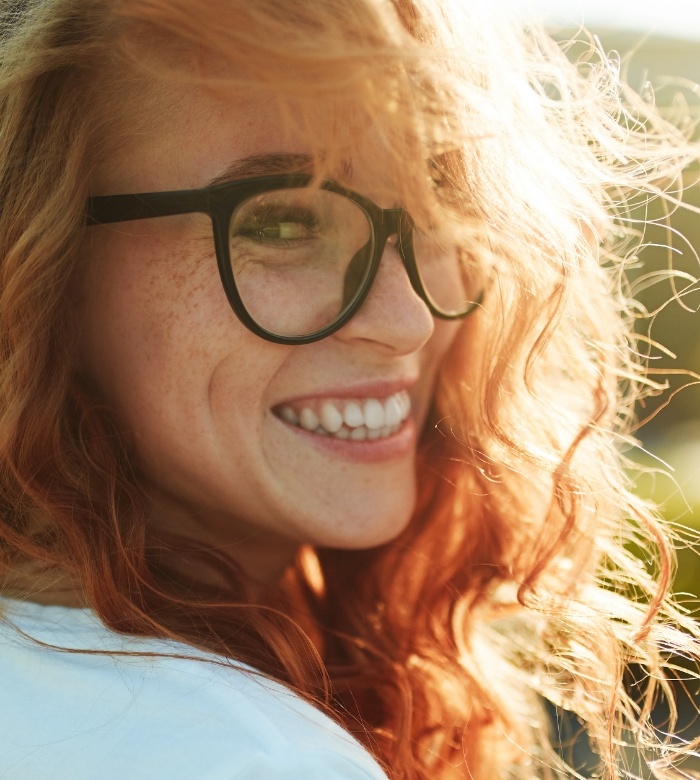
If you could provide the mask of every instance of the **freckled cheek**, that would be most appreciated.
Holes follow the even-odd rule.
[[[435,319],[435,330],[431,339],[426,348],[426,352],[421,367],[421,399],[416,409],[417,418],[420,424],[424,423],[433,400],[436,388],[436,383],[440,370],[450,358],[450,350],[457,340],[464,323],[459,321],[448,321]]]
[[[212,381],[222,365],[231,361],[231,357],[237,350],[237,340],[234,334],[241,327],[230,308],[215,271],[214,275],[197,273],[183,274],[162,284],[154,284],[161,299],[151,314],[143,339],[147,342],[148,368],[155,386],[160,385],[163,392],[180,400],[179,404],[185,407],[204,402],[210,394]]]
[[[145,370],[163,369],[169,364],[174,377],[179,370],[187,374],[187,366],[201,361],[223,337],[234,318],[220,284],[213,252],[207,252],[189,242],[174,242],[148,236],[114,236],[107,248],[90,259],[90,266],[78,288],[76,314],[82,335],[80,348],[82,367],[102,385],[106,382],[120,384]]]
[[[169,331],[199,329],[227,320],[232,314],[220,282],[213,250],[207,243],[191,240],[179,245],[173,241],[154,247],[154,251],[145,258],[146,262],[130,269],[129,282],[131,289],[137,292],[139,297],[139,307],[150,312],[153,323],[161,330]]]
[[[236,317],[225,296],[214,257],[185,247],[182,253],[164,262],[152,263],[137,283],[132,278],[128,283],[139,296],[133,303],[132,315],[134,352],[141,352],[134,374],[134,400],[150,407],[159,406],[159,416],[178,418],[184,415],[193,422],[210,423],[220,432],[258,429],[266,414],[265,389],[286,357],[290,348],[268,343],[251,333]]]
[[[209,389],[209,403],[212,414],[221,424],[222,428],[262,432],[271,417],[271,408],[273,401],[269,395],[270,388],[278,387],[278,373],[289,358],[290,352],[295,348],[271,343],[257,337],[237,321],[231,326],[227,341],[227,349],[211,374]]]

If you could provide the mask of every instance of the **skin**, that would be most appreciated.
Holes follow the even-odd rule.
[[[257,582],[274,582],[301,543],[342,548],[364,548],[390,541],[406,527],[414,509],[416,494],[415,445],[428,410],[438,367],[459,326],[434,319],[414,291],[391,241],[387,244],[375,284],[359,313],[337,333],[318,343],[293,347],[266,342],[248,331],[231,311],[218,277],[208,218],[194,215],[91,227],[85,274],[76,295],[76,314],[80,329],[80,366],[133,438],[136,458],[148,484],[154,523],[224,549],[234,556]],[[142,98],[164,103],[160,116],[113,153],[96,171],[94,195],[199,188],[238,160],[254,155],[307,153],[303,141],[283,131],[279,117],[267,104],[229,100],[183,85],[172,88],[167,102],[160,93]],[[335,397],[341,388],[364,388],[358,395],[377,395],[373,388],[396,385],[410,391],[414,432],[408,445],[390,457],[355,459],[333,452],[281,421],[271,410],[290,399]],[[386,208],[395,204],[381,178],[381,148],[370,142],[352,158],[352,177],[344,182]]]

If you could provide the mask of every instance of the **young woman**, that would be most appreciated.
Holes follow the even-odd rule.
[[[517,29],[462,0],[50,0],[3,3],[0,51],[0,549],[3,617],[0,638],[0,777],[7,778],[443,778],[550,777],[572,773],[549,747],[546,699],[578,715],[600,753],[605,778],[623,776],[617,750],[623,737],[647,749],[661,739],[648,720],[657,689],[666,689],[661,657],[670,649],[696,653],[694,629],[666,598],[673,556],[665,528],[631,493],[618,455],[644,375],[629,328],[632,310],[623,279],[636,225],[626,219],[625,202],[665,194],[695,151],[651,106],[626,94],[605,58],[591,49],[578,69],[542,33]],[[667,741],[648,755],[660,774],[684,748]],[[656,576],[628,550],[631,540],[657,563]],[[624,672],[633,663],[644,682],[628,691]]]

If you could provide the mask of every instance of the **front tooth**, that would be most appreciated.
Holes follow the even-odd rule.
[[[368,429],[367,434],[367,440],[375,440],[380,438],[382,434],[382,429]]]
[[[346,440],[350,438],[350,430],[346,427],[342,427],[339,431],[334,434],[336,438]]]
[[[343,416],[337,408],[331,402],[327,402],[322,405],[320,416],[320,421],[326,431],[333,434],[339,431],[343,425]]]
[[[281,408],[280,413],[281,417],[287,422],[295,426],[299,424],[299,418],[295,411],[291,407],[285,406]]]
[[[363,412],[359,405],[354,402],[350,402],[345,407],[343,417],[346,425],[351,428],[357,428],[365,424],[365,420]]]
[[[350,439],[356,441],[362,441],[366,439],[368,431],[366,427],[362,426],[353,429],[350,433]]]
[[[401,422],[403,418],[401,403],[398,396],[394,395],[387,399],[384,404],[385,420],[385,425],[391,427]]]
[[[382,403],[376,399],[368,399],[364,405],[364,412],[365,424],[369,429],[374,430],[382,428],[385,424],[385,418],[384,407]]]
[[[313,410],[307,407],[302,410],[300,416],[299,423],[301,427],[308,431],[315,432],[320,423],[319,418]]]

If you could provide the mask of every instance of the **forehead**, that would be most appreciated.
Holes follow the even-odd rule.
[[[283,121],[278,108],[270,101],[220,95],[202,85],[152,83],[122,97],[110,112],[112,116],[104,123],[108,133],[101,146],[104,152],[94,171],[93,190],[94,194],[120,191],[131,192],[167,189],[186,189],[200,187],[219,175],[236,159],[264,155],[274,148],[290,154],[306,152],[300,138],[294,138]]]
[[[350,186],[362,183],[378,194],[381,190],[392,191],[390,182],[395,181],[389,157],[382,149],[383,143],[370,126],[356,127],[350,133],[344,120],[350,114],[335,102],[318,100],[315,105],[302,107],[290,101],[278,101],[275,96],[225,92],[200,84],[154,82],[123,98],[111,128],[113,142],[106,138],[106,153],[96,166],[93,179],[93,194],[193,189],[241,178],[293,171],[313,173],[317,170]],[[313,133],[304,132],[312,120]],[[317,148],[325,139],[324,149]]]

